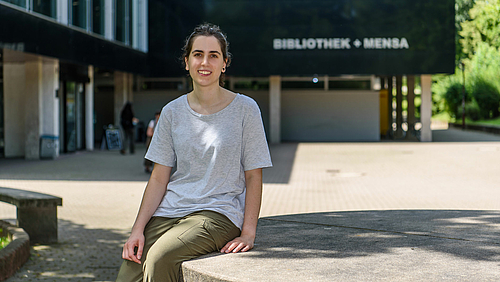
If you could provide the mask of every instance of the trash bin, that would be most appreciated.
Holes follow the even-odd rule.
[[[58,156],[59,146],[59,140],[58,136],[42,135],[40,141],[40,158],[43,159],[54,159]]]

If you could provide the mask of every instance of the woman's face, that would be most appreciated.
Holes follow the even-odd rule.
[[[186,68],[189,72],[193,80],[193,83],[199,86],[207,86],[215,84],[219,85],[219,77],[225,68],[226,64],[222,54],[221,48],[217,39],[212,36],[198,36],[194,39],[191,51],[186,59],[185,57]]]

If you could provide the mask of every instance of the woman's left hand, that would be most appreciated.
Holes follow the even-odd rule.
[[[254,247],[254,243],[255,237],[242,235],[243,236],[237,237],[229,242],[221,249],[221,253],[230,253],[245,252],[250,250]]]

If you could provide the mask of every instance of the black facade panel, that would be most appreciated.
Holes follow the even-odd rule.
[[[310,0],[294,1],[272,0],[150,0],[150,52],[153,71],[158,76],[176,76],[184,74],[178,59],[185,38],[198,23],[207,22],[217,24],[227,33],[230,44],[230,51],[235,55],[227,75],[250,76],[289,75],[313,75],[370,74],[384,75],[453,73],[455,56],[454,0]],[[285,43],[285,49],[275,44],[275,39]],[[325,38],[328,43],[324,49]]]
[[[90,65],[103,68],[141,74],[148,74],[147,58],[147,54],[85,33],[65,26],[4,5],[0,4],[0,46],[12,49],[26,52],[61,59],[59,60],[82,65]]]

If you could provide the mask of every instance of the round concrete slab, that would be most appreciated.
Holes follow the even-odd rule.
[[[189,261],[183,264],[184,276],[191,279],[198,277],[204,281],[498,281],[500,272],[500,211],[484,211],[406,210],[392,211],[339,212],[302,214],[263,218],[259,221],[258,236],[255,249],[247,253],[235,254],[212,254],[197,260]]]

